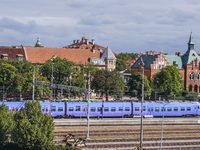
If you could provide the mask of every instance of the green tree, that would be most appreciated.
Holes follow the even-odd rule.
[[[126,62],[128,59],[133,59],[137,58],[138,54],[132,53],[120,53],[116,55],[115,55],[117,59],[116,62],[116,68],[119,72],[120,71],[126,70],[126,72],[131,72],[131,71]]]
[[[96,93],[101,93],[101,94],[106,96],[106,101],[108,101],[108,96],[114,96],[116,98],[121,98],[123,96],[124,88],[124,81],[120,74],[117,70],[111,72],[107,70],[97,70],[92,80],[91,85],[91,89],[95,90]]]
[[[67,78],[69,79],[70,78],[70,74],[75,73],[75,67],[74,69],[75,64],[74,63],[69,61],[65,59],[61,59],[60,57],[57,57],[51,60],[48,60],[47,62],[42,65],[40,70],[43,76],[45,76],[50,82],[51,80],[51,75],[52,67],[52,63],[54,63],[53,65],[53,69],[54,83],[59,84],[64,84]]]
[[[141,98],[142,96],[142,81],[143,75],[140,73],[137,73],[133,74],[130,78],[128,85],[129,87],[130,85],[130,87],[129,91],[131,96],[138,96],[136,97]],[[144,76],[144,97],[146,98],[150,96],[151,92],[150,81],[146,78],[148,77]]]
[[[183,81],[181,79],[181,74],[177,68],[176,66],[168,66],[164,68],[159,73],[155,74],[153,78],[154,78],[153,83],[154,81],[154,85],[157,84],[158,91],[163,92],[164,92],[168,95],[173,94],[171,95],[179,93],[182,90],[180,89],[184,86],[182,85]]]
[[[43,150],[52,148],[52,142],[54,138],[54,125],[53,118],[49,115],[45,114],[45,115],[42,113],[40,104],[37,100],[37,102],[30,102],[26,103],[25,108],[21,108],[20,111],[15,114],[14,119],[15,125],[12,132],[11,137],[14,142],[17,143],[20,148],[25,149]]]
[[[0,150],[1,148],[1,147],[5,146],[9,141],[8,135],[10,134],[14,124],[13,119],[14,114],[11,112],[9,112],[8,107],[4,104],[3,103],[0,107]]]

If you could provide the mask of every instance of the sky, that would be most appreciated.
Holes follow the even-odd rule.
[[[191,31],[194,39],[196,52],[200,53],[200,0],[116,0],[1,0],[0,7],[0,46],[22,45],[27,46],[34,46],[38,37],[40,37],[40,41],[44,47],[63,47],[72,44],[74,40],[80,39],[84,36],[91,41],[91,39],[95,39],[95,43],[105,47],[110,47],[110,49],[116,53],[138,53],[152,50],[158,52],[163,51],[164,53],[173,54],[177,52],[185,53],[187,49],[187,45]]]

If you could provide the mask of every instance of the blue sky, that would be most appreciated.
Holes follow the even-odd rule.
[[[95,39],[95,43],[106,47],[108,46],[116,53],[124,52],[131,53],[138,53],[153,50],[158,52],[162,51],[169,54],[175,54],[176,50],[182,54],[186,52],[190,33],[192,30],[195,44],[195,50],[200,53],[200,0],[176,0],[172,1],[168,0],[105,0],[89,0],[85,1],[81,0],[1,0],[0,11],[0,46],[20,45],[29,46],[34,46],[38,37],[40,37],[42,45],[46,47],[62,47],[71,44],[76,39],[80,39],[85,33],[85,37],[89,39]]]

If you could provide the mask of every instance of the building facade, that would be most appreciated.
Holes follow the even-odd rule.
[[[176,52],[175,55],[166,55],[161,52],[158,55],[155,51],[151,51],[144,53],[146,54],[140,53],[139,57],[135,60],[134,59],[134,63],[131,68],[133,74],[137,72],[138,72],[142,73],[143,69],[142,67],[144,67],[144,73],[150,81],[151,80],[152,80],[154,74],[160,72],[162,68],[163,68],[170,65],[176,65],[179,70],[182,76],[182,79],[184,82],[185,89],[187,89],[194,92],[200,93],[200,57],[197,53],[194,48],[194,43],[193,38],[191,32],[188,44],[188,49],[182,56],[180,52]]]

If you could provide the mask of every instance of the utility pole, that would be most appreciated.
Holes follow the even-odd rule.
[[[142,150],[143,135],[143,107],[144,93],[144,66],[142,67],[143,71],[142,84],[142,93],[141,106],[141,124],[140,137],[140,148],[138,149]]]
[[[5,83],[6,77],[4,77],[3,82],[3,103],[4,101],[4,95],[5,87]]]
[[[53,74],[53,67],[54,63],[52,61],[52,65],[51,78],[51,83],[50,96],[50,115],[52,115],[52,110],[51,112],[52,107],[51,109],[52,106],[53,98],[52,99],[53,95],[52,97],[53,93],[53,77],[54,79]]]
[[[32,99],[34,102],[34,95],[35,83],[35,65],[34,67],[33,80],[33,90]]]
[[[89,134],[89,120],[90,106],[90,72],[89,70],[88,81],[88,103],[87,116],[87,134],[86,139],[90,139]]]

